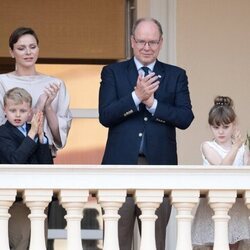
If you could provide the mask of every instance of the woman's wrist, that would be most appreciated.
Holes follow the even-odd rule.
[[[51,112],[49,111],[53,110],[51,105],[45,105],[45,112]]]
[[[35,107],[37,110],[38,111],[43,111],[45,108],[46,102],[44,101],[38,101],[35,106]]]

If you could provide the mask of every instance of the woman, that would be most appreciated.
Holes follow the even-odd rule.
[[[69,97],[64,82],[60,79],[39,73],[36,70],[35,64],[38,58],[39,52],[39,46],[38,48],[39,41],[35,32],[31,28],[21,27],[15,30],[11,35],[9,39],[9,48],[11,57],[15,59],[15,71],[4,74],[0,74],[0,124],[2,124],[6,121],[3,111],[3,105],[2,100],[5,92],[14,87],[20,87],[25,89],[32,95],[33,101],[33,112],[39,111],[43,111],[45,120],[44,129],[49,141],[53,156],[56,156],[56,150],[62,148],[65,146],[68,133],[70,128],[72,117],[69,108]]]
[[[31,28],[21,27],[15,30],[11,35],[9,39],[9,48],[11,57],[15,59],[15,71],[4,74],[0,74],[0,125],[6,122],[4,111],[3,97],[8,90],[17,87],[23,88],[32,95],[33,102],[33,113],[43,112],[44,116],[44,131],[48,139],[52,155],[55,157],[57,150],[65,146],[72,119],[72,118],[69,108],[69,96],[63,81],[54,77],[38,73],[35,66],[39,53],[39,41],[35,32]],[[9,222],[9,234],[10,246],[16,249],[28,249],[30,233],[30,223],[26,215],[30,213],[28,208],[21,202],[15,202],[13,206],[10,209],[11,218]],[[22,230],[16,229],[17,221],[21,222],[17,225],[22,225]],[[17,199],[20,200],[19,196]]]

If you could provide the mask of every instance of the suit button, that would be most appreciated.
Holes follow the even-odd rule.
[[[148,121],[148,117],[144,117],[144,121]]]
[[[139,133],[139,137],[142,137],[143,134],[141,133]]]

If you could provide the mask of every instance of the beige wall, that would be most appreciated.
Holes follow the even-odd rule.
[[[177,65],[184,67],[187,71],[189,78],[191,94],[194,112],[196,117],[190,129],[179,133],[178,139],[179,145],[179,159],[181,164],[200,164],[201,160],[199,148],[201,141],[212,138],[207,123],[207,115],[210,108],[213,103],[213,98],[217,95],[227,95],[233,98],[238,116],[241,130],[244,136],[250,129],[250,117],[249,113],[250,97],[250,31],[249,27],[250,21],[250,0],[177,0],[177,28],[176,32],[177,48]]]
[[[55,160],[55,164],[100,164],[107,136],[107,129],[102,126],[96,118],[74,118],[71,127],[66,145],[64,149],[58,151],[58,154]],[[67,87],[70,97],[70,109],[98,109],[98,94],[100,82],[100,73],[103,65],[61,65],[59,64],[55,65],[37,64],[37,70],[46,74],[55,76],[63,79]]]
[[[1,32],[0,33],[0,57],[9,57],[8,46],[8,38],[12,31],[18,27],[23,26],[32,27],[38,35],[42,49],[40,54],[40,58],[96,59],[118,59],[125,58],[125,0],[110,0],[106,1],[94,0],[75,0],[71,1],[65,0],[56,1],[46,0],[35,0],[17,1],[1,0],[0,15]]]

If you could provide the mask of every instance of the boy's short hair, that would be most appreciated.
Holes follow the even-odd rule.
[[[3,99],[4,105],[5,107],[8,99],[12,100],[16,103],[14,104],[22,104],[24,102],[29,104],[31,108],[32,104],[32,98],[28,91],[25,90],[25,89],[17,87],[11,89],[6,92]]]

